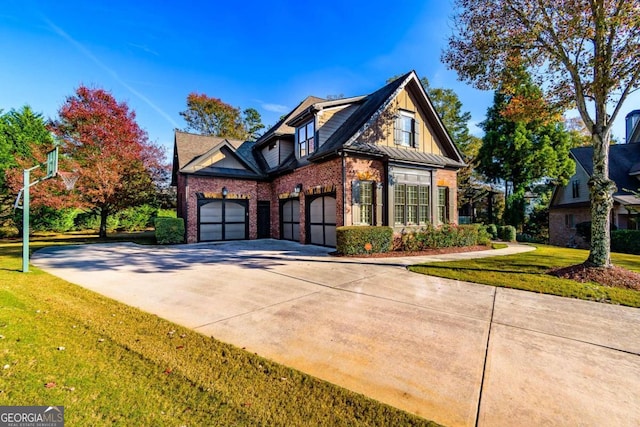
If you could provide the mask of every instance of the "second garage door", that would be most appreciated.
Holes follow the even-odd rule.
[[[334,195],[325,195],[319,196],[309,200],[307,212],[307,234],[309,243],[325,246],[336,247],[336,199]]]

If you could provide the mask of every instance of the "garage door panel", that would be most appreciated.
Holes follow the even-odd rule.
[[[310,211],[309,213],[311,222],[323,222],[323,198],[317,198],[310,203]]]
[[[222,240],[222,224],[201,224],[200,229],[200,241],[215,241]]]
[[[246,212],[245,207],[239,204],[231,202],[228,202],[225,206],[225,218],[226,222],[245,222],[245,213]]]
[[[200,222],[222,222],[222,203],[209,203],[202,206],[200,210]]]
[[[336,199],[332,197],[324,197],[324,222],[329,223],[336,224]]]
[[[324,245],[329,246],[335,247],[336,245],[336,226],[331,226],[327,225],[326,227],[325,225],[325,241]]]
[[[245,223],[241,224],[225,224],[225,240],[239,240],[245,238]]]

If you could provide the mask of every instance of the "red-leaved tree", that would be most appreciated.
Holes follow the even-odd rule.
[[[110,93],[102,89],[91,89],[81,85],[76,91],[75,95],[68,97],[59,111],[59,118],[51,124],[51,129],[62,142],[62,155],[72,160],[76,168],[75,173],[79,176],[74,190],[80,202],[100,215],[99,237],[106,237],[108,216],[126,208],[147,203],[153,200],[156,188],[155,181],[163,171],[164,154],[161,148],[149,142],[146,132],[139,127],[135,119],[135,114],[124,102],[118,103]]]

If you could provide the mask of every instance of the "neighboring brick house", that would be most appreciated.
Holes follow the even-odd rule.
[[[549,242],[554,245],[587,248],[588,244],[576,233],[576,225],[582,222],[591,221],[590,204],[590,198],[588,182],[593,172],[593,147],[579,147],[571,150],[570,154],[576,165],[576,172],[565,186],[556,186],[551,200],[549,212]],[[635,110],[627,115],[626,120],[627,125],[626,144],[614,144],[609,147],[609,176],[615,183],[617,189],[613,196],[614,206],[611,215],[611,223],[618,229],[640,229],[640,199],[627,190],[637,190],[640,186],[640,110]]]
[[[457,170],[464,165],[461,154],[451,139],[428,98],[416,74],[412,71],[368,95],[334,100],[308,97],[255,142],[203,136],[176,131],[175,136],[172,182],[177,188],[177,214],[185,220],[187,242],[266,238],[284,239],[335,247],[337,225],[390,225],[397,230],[428,224],[457,223]]]

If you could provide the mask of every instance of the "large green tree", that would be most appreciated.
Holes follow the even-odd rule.
[[[453,20],[455,28],[443,57],[448,66],[456,70],[460,78],[482,89],[494,89],[498,87],[502,71],[516,62],[526,66],[544,85],[548,98],[558,105],[577,108],[586,127],[590,133],[594,150],[592,176],[589,181],[592,223],[592,244],[587,264],[600,267],[610,267],[610,214],[613,204],[615,185],[609,178],[609,150],[611,127],[628,95],[640,86],[640,5],[636,0],[456,0]]]
[[[33,111],[30,106],[26,105],[19,110],[12,110],[0,115],[0,224],[4,222],[13,216],[12,203],[16,196],[17,189],[9,182],[10,175],[15,175],[16,185],[21,185],[21,175],[23,166],[29,168],[38,164],[41,160],[37,153],[39,146],[46,150],[53,146],[53,138],[47,127],[42,115]]]
[[[126,208],[147,203],[154,199],[156,190],[154,182],[163,172],[163,152],[159,147],[149,142],[146,132],[139,127],[135,119],[135,113],[131,111],[126,103],[117,101],[110,93],[102,89],[91,89],[81,85],[73,96],[68,97],[59,111],[59,118],[51,126],[53,131],[61,140],[64,155],[73,159],[79,177],[75,186],[75,192],[83,205],[98,213],[101,219],[99,233],[101,237],[106,237],[108,216]]]
[[[511,193],[506,198],[505,220],[514,226],[520,226],[524,221],[525,192],[535,183],[544,178],[550,178],[556,183],[564,184],[575,171],[575,166],[569,156],[569,150],[575,145],[571,136],[566,130],[562,121],[553,119],[553,115],[542,113],[533,117],[522,115],[520,111],[522,102],[537,103],[526,99],[539,93],[529,80],[524,79],[511,95],[500,90],[494,94],[494,103],[488,110],[486,119],[481,125],[485,133],[478,157],[478,170],[491,181],[504,181],[506,190],[511,188]]]
[[[261,121],[261,117],[258,111],[252,108],[248,108],[242,111],[238,108],[232,106],[217,98],[210,97],[205,94],[193,93],[187,95],[187,109],[179,113],[187,122],[186,131],[193,131],[203,135],[207,135],[244,140],[256,140],[264,126]]]

